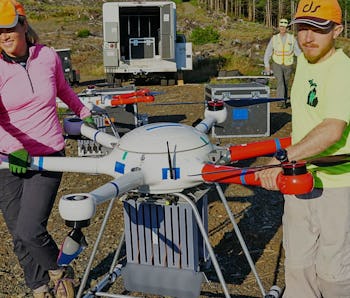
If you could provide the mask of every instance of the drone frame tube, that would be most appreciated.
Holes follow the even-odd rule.
[[[278,138],[256,142],[231,146],[229,148],[231,159],[231,161],[235,161],[248,159],[260,156],[269,155],[274,153],[278,150],[283,148],[284,149],[291,145],[291,137],[286,137],[284,138]]]

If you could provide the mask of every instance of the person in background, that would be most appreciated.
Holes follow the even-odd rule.
[[[289,95],[288,96],[290,78],[294,69],[294,56],[298,56],[301,51],[295,38],[291,33],[287,33],[288,21],[287,19],[281,19],[279,22],[279,33],[272,36],[269,42],[265,51],[264,58],[265,74],[269,75],[273,73],[276,78],[277,84],[276,98],[283,98],[284,102],[279,106],[286,108]],[[271,57],[272,58],[272,62],[270,66]]]
[[[31,156],[64,156],[64,141],[60,124],[56,109],[56,96],[65,102],[74,113],[88,123],[92,123],[93,119],[89,110],[84,106],[65,80],[60,60],[54,49],[38,44],[38,37],[34,30],[29,26],[23,6],[14,0],[0,0],[0,152],[8,156],[9,170],[0,170],[0,207],[9,231],[12,235],[14,251],[24,272],[25,281],[28,287],[33,290],[34,297],[53,297],[49,287],[54,286],[54,297],[74,297],[74,286],[72,280],[67,277],[66,269],[58,267],[57,262],[59,250],[55,242],[47,230],[47,224],[55,199],[61,179],[61,173],[29,171],[27,167]]]
[[[292,145],[284,150],[278,150],[274,158],[268,164],[277,164],[283,162],[303,160],[312,157],[345,154],[350,153],[350,96],[349,87],[350,59],[342,50],[335,47],[335,41],[343,30],[341,8],[337,0],[300,0],[294,20],[290,22],[296,26],[298,40],[302,53],[298,58],[296,70],[291,92],[292,122]],[[285,282],[286,286],[283,297],[288,298],[302,297],[309,298],[341,298],[350,297],[350,162],[342,164],[314,167],[308,166],[314,177],[314,188],[312,192],[301,196],[285,195],[283,222],[283,243],[285,251]],[[256,178],[260,180],[263,187],[270,190],[277,190],[276,179],[282,168],[266,169],[256,173]]]

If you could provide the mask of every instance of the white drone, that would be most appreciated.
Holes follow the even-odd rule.
[[[89,225],[91,219],[95,214],[96,206],[132,190],[147,194],[165,194],[178,193],[205,183],[217,182],[259,185],[259,181],[255,180],[253,172],[225,165],[235,161],[273,153],[280,148],[284,148],[290,145],[290,138],[275,139],[266,141],[227,147],[220,147],[211,143],[207,134],[214,124],[224,122],[228,113],[222,102],[208,102],[205,112],[205,119],[194,127],[178,123],[165,122],[149,124],[136,128],[119,138],[84,125],[80,119],[74,118],[68,119],[64,122],[65,130],[68,134],[80,134],[112,150],[105,157],[33,157],[30,166],[31,170],[73,172],[109,175],[115,179],[88,193],[80,193],[65,195],[59,200],[59,213],[69,226],[73,227],[72,231],[67,237],[62,247],[59,262],[66,265],[81,252],[84,238],[80,229]],[[282,192],[289,192],[294,187],[284,187],[283,175],[281,175],[280,187]],[[7,168],[9,164],[5,155],[0,161],[0,168]],[[311,191],[309,183],[301,192],[307,192]],[[303,179],[310,179],[309,175],[304,173]],[[298,183],[291,179],[290,183]]]
[[[243,180],[248,180],[247,184],[259,185],[259,181],[253,182],[251,172],[241,171],[237,168],[221,165],[235,161],[273,153],[280,148],[284,148],[290,144],[290,138],[285,138],[232,146],[228,148],[219,147],[211,143],[206,133],[210,130],[215,123],[221,123],[225,121],[227,114],[226,108],[222,107],[221,109],[205,109],[205,119],[194,127],[178,123],[161,122],[149,124],[136,128],[119,138],[84,125],[79,118],[67,118],[64,122],[65,131],[70,135],[80,134],[112,150],[108,155],[99,158],[91,157],[32,157],[30,170],[49,171],[74,172],[94,174],[106,174],[116,178],[88,194],[84,193],[66,195],[60,199],[59,208],[60,214],[64,220],[77,222],[89,220],[94,216],[97,205],[132,190],[149,194],[162,194],[178,192],[194,187],[206,182],[221,182],[245,184]],[[7,158],[2,156],[0,168],[8,168]]]

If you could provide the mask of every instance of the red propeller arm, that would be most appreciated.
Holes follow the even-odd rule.
[[[250,143],[231,146],[229,149],[230,151],[231,161],[243,160],[260,156],[272,154],[278,150],[278,149],[285,148],[291,145],[291,137],[287,137],[283,138],[279,138],[257,142]]]
[[[121,105],[138,103],[143,102],[153,102],[154,100],[154,96],[150,95],[148,96],[142,95],[144,96],[125,97],[119,97],[119,95],[117,96],[113,96],[113,98],[111,101],[111,106],[116,106]]]
[[[215,182],[233,184],[254,185],[259,186],[261,185],[259,180],[255,180],[254,170],[245,169],[241,169],[236,167],[225,166],[210,164],[205,164],[202,170],[202,178],[207,182]]]
[[[151,89],[144,88],[142,89],[141,89],[128,93],[121,94],[113,96],[113,99],[127,98],[134,97],[149,95],[151,91],[149,90]]]
[[[277,185],[280,191],[284,194],[304,194],[310,192],[313,188],[314,183],[313,176],[307,171],[305,162],[298,163],[287,163],[282,165],[283,172],[280,173],[277,178]],[[258,169],[242,169],[235,167],[214,165],[212,164],[205,164],[202,169],[202,177],[205,182],[214,182],[232,184],[240,184],[245,185],[260,186],[261,184],[259,179],[256,180],[254,174]]]

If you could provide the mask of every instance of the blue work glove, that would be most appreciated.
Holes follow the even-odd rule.
[[[97,129],[96,123],[95,122],[92,116],[91,115],[84,118],[83,119],[84,124],[92,128]]]
[[[9,154],[8,161],[9,159],[9,169],[12,173],[17,174],[25,174],[27,170],[28,165],[29,167],[30,156],[27,150],[23,148],[15,151]]]

